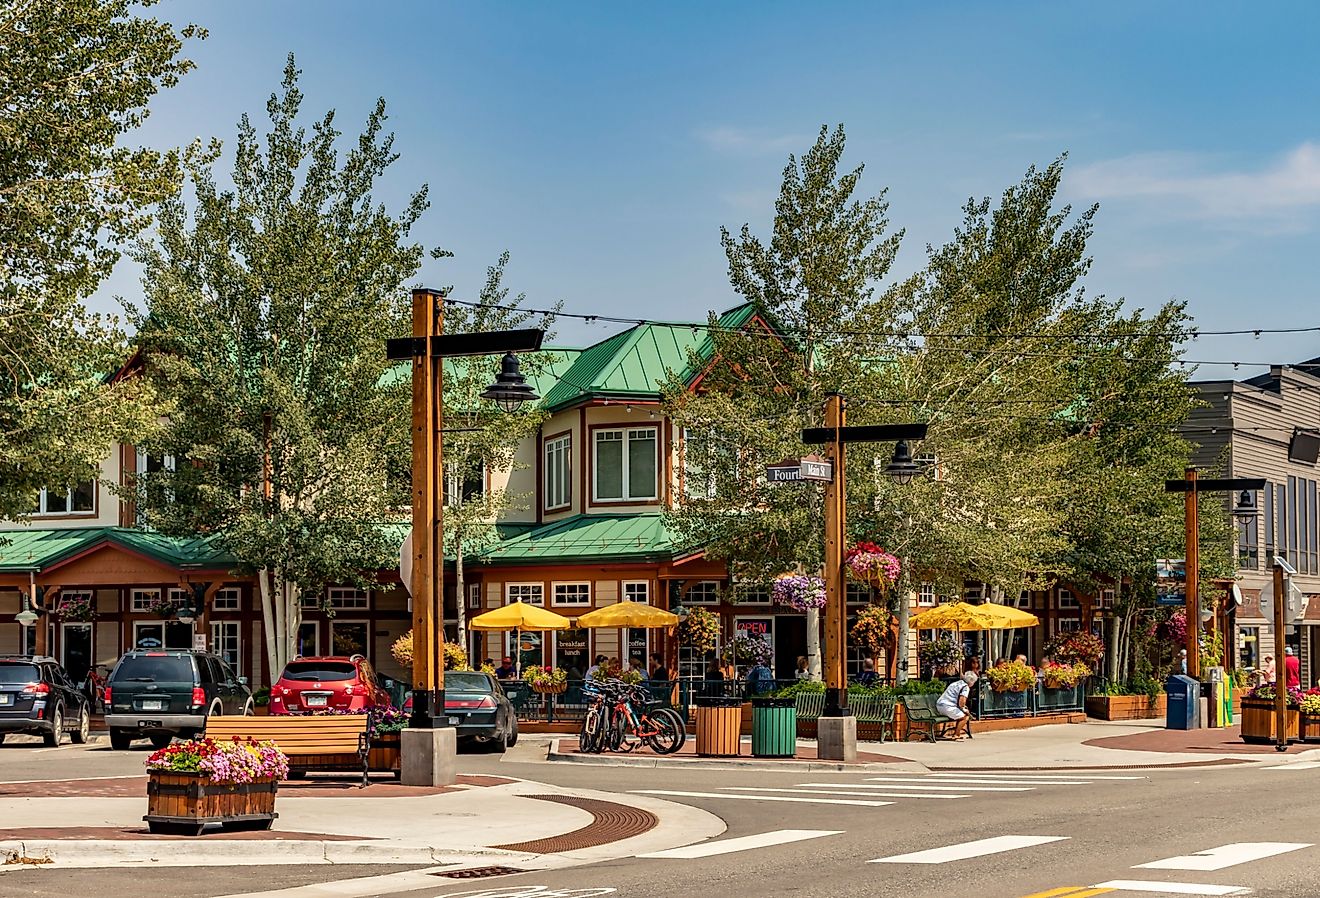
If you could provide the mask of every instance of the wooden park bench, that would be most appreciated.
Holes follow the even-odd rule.
[[[907,720],[905,734],[905,741],[911,741],[914,728],[919,729],[917,736],[928,739],[932,743],[954,723],[937,710],[936,705],[938,697],[932,694],[902,696],[901,700],[904,706]]]
[[[308,770],[346,771],[361,771],[363,788],[368,784],[368,716],[362,714],[327,716],[214,716],[207,719],[205,737],[223,742],[234,738],[259,741],[270,740],[289,758],[290,778],[302,778]]]

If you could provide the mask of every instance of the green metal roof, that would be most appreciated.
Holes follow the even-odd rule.
[[[541,526],[505,540],[479,554],[478,562],[487,565],[526,564],[557,564],[570,562],[635,561],[668,560],[676,553],[672,535],[659,515],[602,514],[598,515],[579,515]]]
[[[24,529],[0,532],[0,572],[20,572],[39,571],[99,544],[113,544],[174,567],[193,566],[212,568],[232,566],[237,562],[232,556],[218,548],[214,537],[175,538],[148,531],[118,527],[94,527],[61,529]]]

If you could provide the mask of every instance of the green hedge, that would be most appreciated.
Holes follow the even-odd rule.
[[[927,681],[914,679],[901,686],[892,687],[883,685],[869,686],[858,684],[848,684],[848,694],[855,695],[898,696],[924,694],[939,694],[944,690],[945,684],[939,681]],[[791,698],[803,693],[812,694],[825,692],[825,684],[821,682],[802,681],[769,693],[766,697],[783,698]]]

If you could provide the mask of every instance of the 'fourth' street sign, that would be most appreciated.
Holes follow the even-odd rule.
[[[767,466],[765,470],[767,481],[772,483],[783,482],[796,482],[807,480],[830,482],[833,478],[833,467],[831,462],[815,458],[789,459]]]

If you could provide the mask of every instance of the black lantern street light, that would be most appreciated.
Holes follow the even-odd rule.
[[[1243,489],[1239,495],[1233,511],[1234,516],[1240,523],[1249,524],[1260,515],[1253,490]]]
[[[900,486],[905,486],[911,483],[919,471],[918,466],[913,460],[907,439],[902,439],[897,442],[891,461],[883,471],[895,483]]]
[[[511,413],[524,403],[536,401],[540,399],[532,387],[526,383],[525,377],[521,374],[518,357],[509,351],[502,357],[501,370],[493,384],[480,394],[480,398],[493,401],[505,411]]]

